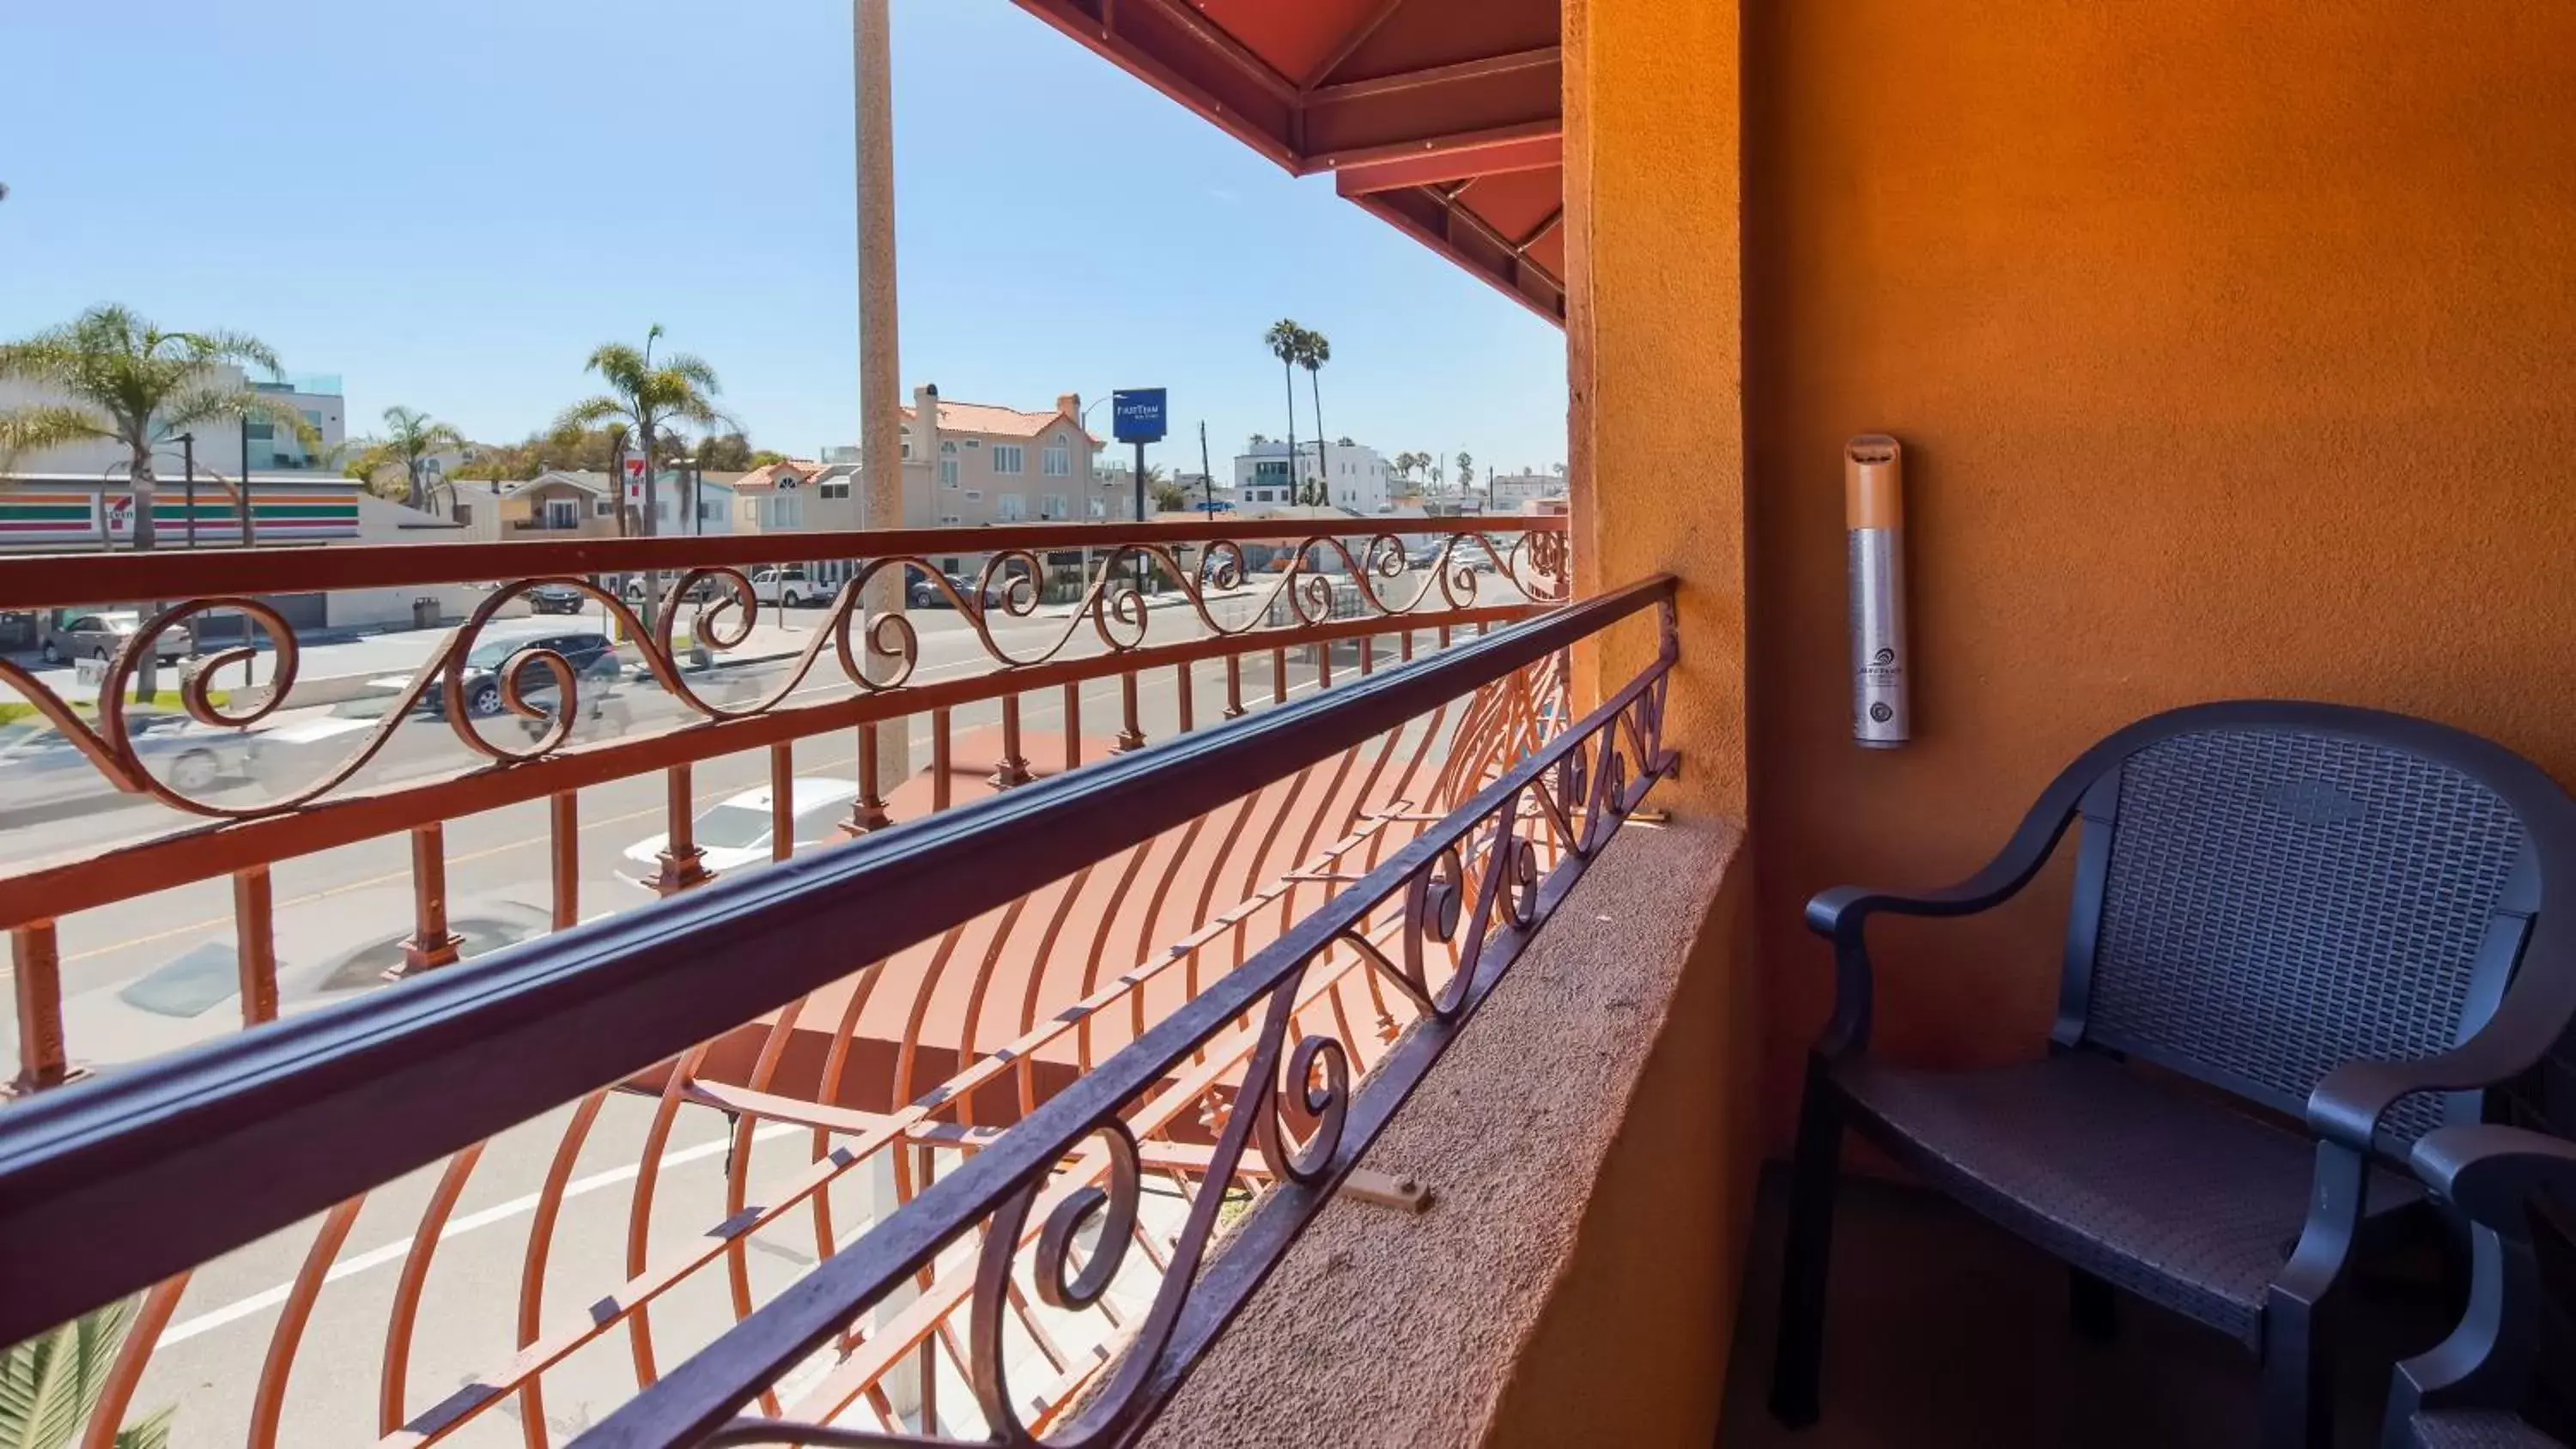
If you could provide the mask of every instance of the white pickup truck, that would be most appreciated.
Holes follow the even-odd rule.
[[[832,596],[832,588],[809,577],[807,570],[801,566],[762,568],[750,576],[754,596],[759,603],[790,608],[826,604]]]

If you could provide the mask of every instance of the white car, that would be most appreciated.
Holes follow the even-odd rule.
[[[135,979],[81,993],[64,1002],[65,1041],[73,1058],[99,1068],[137,1062],[242,1029],[238,960],[233,940],[227,935],[192,946]],[[400,965],[415,903],[409,886],[360,889],[279,912],[274,939],[279,1017],[298,1015],[386,985],[385,972]],[[550,912],[513,899],[478,897],[451,901],[448,928],[459,937],[459,959],[467,959],[549,932]]]
[[[832,592],[828,586],[811,578],[802,566],[764,568],[752,574],[750,580],[755,598],[760,604],[796,608],[810,603],[819,605],[828,601]]]
[[[691,835],[705,869],[718,874],[771,859],[773,840],[773,796],[768,788],[739,793],[696,816]],[[802,776],[794,781],[789,803],[794,845],[801,847],[833,840],[859,790],[853,780]],[[637,842],[624,855],[647,878],[661,869],[660,855],[668,844],[668,834],[658,834]],[[627,878],[641,884],[643,879],[631,874]]]

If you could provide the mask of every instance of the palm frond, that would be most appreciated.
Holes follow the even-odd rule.
[[[653,369],[641,351],[623,343],[608,343],[596,348],[585,363],[585,370],[597,374],[613,389],[622,393],[633,393]]]
[[[204,345],[211,359],[256,366],[264,370],[273,379],[283,377],[283,370],[275,351],[258,338],[228,330],[195,334]]]
[[[77,442],[118,438],[114,431],[90,412],[74,406],[50,405],[28,407],[0,412],[0,470],[12,469],[21,456]]]
[[[97,1405],[137,1307],[136,1300],[123,1300],[0,1352],[0,1449],[66,1449]]]
[[[168,1449],[176,1406],[167,1406],[132,1425],[119,1430],[113,1440],[113,1449]]]
[[[558,416],[549,432],[559,437],[565,437],[610,423],[632,423],[633,417],[626,404],[608,396],[598,396],[573,404]]]
[[[708,363],[694,354],[676,354],[664,360],[660,370],[685,381],[698,390],[710,395],[721,393],[722,388],[716,374]]]
[[[77,372],[82,355],[74,329],[62,327],[50,329],[18,342],[0,344],[0,377],[57,385],[67,384]]]

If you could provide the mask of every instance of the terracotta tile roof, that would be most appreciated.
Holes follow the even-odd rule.
[[[955,402],[941,399],[937,426],[944,435],[955,433],[1010,437],[1035,437],[1057,426],[1071,426],[1073,422],[1060,411],[1030,412],[994,405]],[[917,411],[907,406],[903,411],[905,422],[917,421]],[[1082,432],[1085,441],[1096,442],[1087,432]]]
[[[804,483],[810,483],[823,469],[822,465],[812,460],[790,459],[780,463],[765,465],[734,477],[731,484],[737,494],[774,491],[779,474],[783,471],[792,472]]]

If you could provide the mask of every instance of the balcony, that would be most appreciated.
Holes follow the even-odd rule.
[[[2111,849],[2119,801],[2074,793],[2011,901],[1947,920],[1881,919],[1863,954],[1807,930],[1811,900],[1851,881],[1972,884],[2063,765],[2134,721],[2215,699],[2316,699],[2441,722],[2576,780],[2566,575],[2576,216],[2565,5],[2165,5],[1383,3],[1278,7],[1018,0],[1068,39],[1067,64],[1113,64],[1567,331],[1571,517],[1403,524],[1436,540],[1391,559],[1367,534],[1275,540],[1257,524],[553,543],[0,565],[0,608],[417,582],[662,573],[674,592],[613,620],[617,714],[559,652],[489,660],[513,697],[479,715],[462,685],[504,602],[397,672],[391,712],[307,732],[270,780],[185,789],[142,729],[53,712],[80,765],[161,817],[3,877],[21,1092],[0,1114],[0,1341],[83,1316],[113,1339],[85,1443],[174,1405],[181,1443],[2097,1445],[2421,1442],[2397,1392],[2445,1367],[2567,1438],[2563,1342],[2519,1385],[2416,1356],[2449,1327],[2571,1329],[2564,1216],[2468,1230],[2459,1186],[2301,1082],[2243,1112],[2296,1144],[2288,1182],[2354,1221],[2421,1191],[2451,1200],[2354,1288],[2340,1354],[2299,1358],[2325,1425],[2281,1416],[2250,1353],[1931,1190],[1965,1170],[1853,1141],[1828,1256],[1791,1249],[1792,1174],[1818,1032],[1859,1033],[1898,1071],[2045,1069],[2084,1050],[2078,889]],[[1071,606],[976,586],[906,615],[845,590],[821,619],[681,605],[692,579],[824,556],[867,568],[1073,546],[1146,562],[1173,608],[1124,590],[1113,566]],[[1915,734],[1899,749],[1854,747],[1846,449],[1876,430],[1903,439]],[[98,918],[129,939],[210,920],[233,941],[175,979],[217,989],[221,1029],[155,1060],[84,1024],[118,994]],[[2517,1077],[2453,1109],[2566,1137],[2576,1119],[2576,1051],[2516,1001]],[[2564,979],[2563,908],[2511,908],[2473,934],[2496,980]],[[1824,1274],[1821,1400],[1776,1393],[1788,1259]],[[277,652],[207,661],[219,721],[295,697]],[[332,901],[368,922],[369,955],[297,954],[287,913]],[[2331,833],[2374,813],[2298,780],[2254,800]],[[279,961],[401,979],[299,1012]],[[1221,545],[1286,547],[1288,573],[1200,583]],[[796,783],[812,770],[847,786],[808,840]],[[2403,921],[2313,953],[2331,965],[2423,930]],[[539,929],[500,946],[490,900],[512,890]],[[2288,1268],[2303,1224],[2236,1237]],[[365,850],[363,874],[315,876],[322,855]]]
[[[0,1137],[0,1200],[47,1205],[0,1237],[55,1249],[11,1261],[8,1336],[140,1292],[94,1424],[103,1430],[176,1400],[188,1436],[460,1443],[568,1401],[604,1410],[721,1335],[775,1321],[807,1266],[866,1272],[841,1349],[793,1367],[813,1420],[985,1433],[1003,1410],[971,1385],[1015,1374],[1042,1420],[1101,1390],[1139,1422],[1161,1398],[1094,1382],[1162,1301],[1229,1315],[1243,1291],[1193,1286],[1220,1220],[1286,1240],[1336,1196],[1405,1214],[1424,1191],[1357,1159],[1675,759],[1658,741],[1673,647],[1668,581],[1567,605],[1562,518],[1437,528],[1427,556],[1371,532],[1279,536],[1273,523],[975,529],[988,577],[917,616],[870,611],[870,589],[962,544],[936,533],[217,554],[148,562],[176,602],[151,627],[237,607],[269,642],[200,660],[201,678],[269,663],[259,704],[196,700],[199,726],[249,734],[301,688],[295,631],[259,598],[234,592],[507,578],[362,727],[332,732],[257,785],[174,778],[120,717],[94,728],[16,665],[0,674],[144,812],[125,838],[0,877],[14,951],[19,1098]],[[88,924],[230,887],[232,938],[198,1046],[138,1028],[198,966],[101,984],[61,944]],[[312,981],[311,886],[282,897],[282,878],[371,852],[405,860],[409,891],[320,884],[399,917],[359,925],[386,948],[346,958],[396,982]],[[727,651],[771,635],[746,574],[787,554],[852,559],[851,577],[792,656],[687,667],[675,631]],[[458,880],[477,821],[539,810],[534,938],[492,950],[508,911]],[[584,589],[642,659],[619,675],[506,633],[509,600],[544,581]],[[135,1233],[161,1192],[83,1152],[134,1153],[145,1119],[179,1110],[154,1157],[175,1173],[218,1160],[238,1188],[180,1229]],[[663,837],[622,898],[602,901],[584,807],[660,797]],[[1597,708],[1577,709],[1570,651],[1620,629],[1663,640],[1653,664]],[[9,563],[0,587],[70,597],[131,587],[111,560]],[[1077,605],[1043,609],[1025,583],[1028,559],[1088,547],[1110,562]],[[769,819],[738,822],[700,786],[748,762],[768,778]],[[652,623],[580,578],[660,567],[671,583]],[[800,784],[842,767],[855,782],[817,842]],[[998,1291],[974,1241],[1035,1246],[1025,1286]],[[613,731],[594,712],[599,689],[667,697]],[[927,723],[928,767],[912,775],[887,736]],[[332,1366],[362,1334],[382,1350],[366,1374]],[[477,670],[511,697],[496,716],[474,707]],[[603,1213],[598,1191],[632,1182],[629,1213]],[[1246,575],[1246,550],[1276,553],[1278,572]],[[78,1203],[81,1180],[129,1204]],[[490,1250],[523,1231],[515,1268]]]

